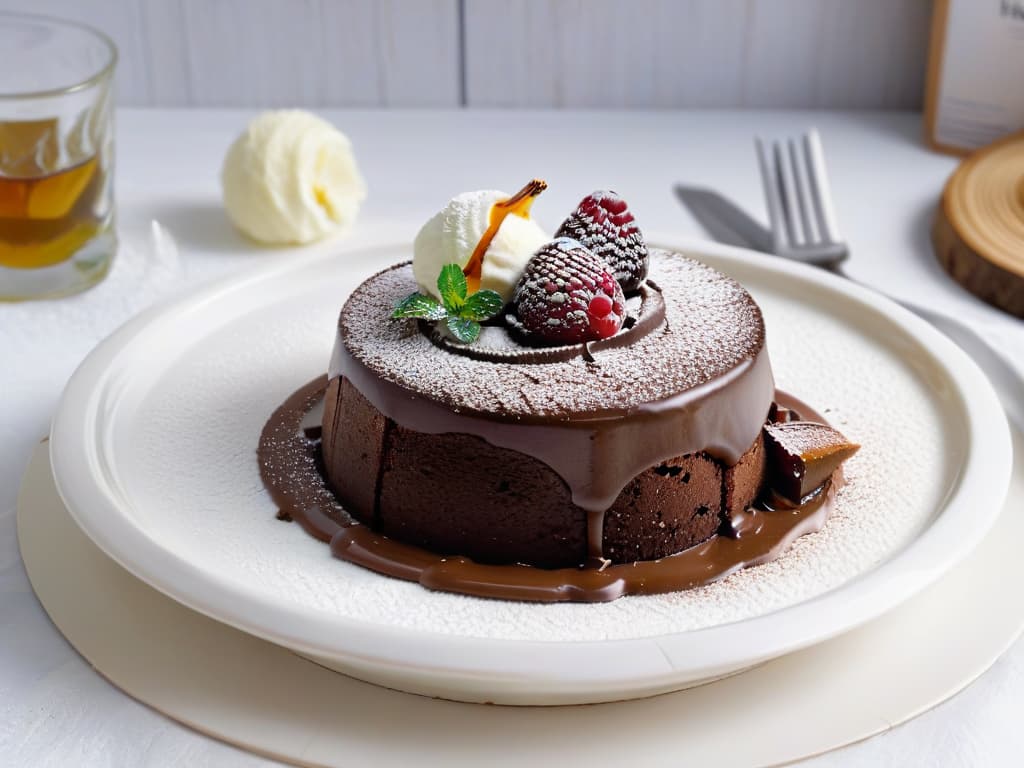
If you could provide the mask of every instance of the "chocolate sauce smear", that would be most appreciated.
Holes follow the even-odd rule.
[[[323,478],[318,432],[302,428],[305,417],[322,399],[328,380],[322,376],[296,391],[272,414],[261,435],[258,454],[262,480],[280,510],[279,519],[295,519],[307,533],[328,544],[334,556],[392,577],[415,581],[428,588],[491,598],[548,602],[604,602],[629,594],[653,594],[687,589],[719,580],[742,568],[777,559],[798,537],[821,529],[831,509],[836,489],[835,477],[794,506],[776,498],[768,500],[733,520],[731,527],[699,545],[659,560],[611,566],[597,558],[583,567],[547,570],[523,565],[485,565],[457,556],[445,556],[383,537],[353,519],[339,503]],[[824,423],[824,419],[795,398],[779,391],[775,398],[781,409]]]

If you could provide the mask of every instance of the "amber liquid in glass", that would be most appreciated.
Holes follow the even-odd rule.
[[[99,214],[106,207],[102,199],[106,186],[105,172],[95,155],[62,163],[55,120],[19,122],[0,122],[0,267],[30,269],[55,265],[70,258],[96,235],[103,223]],[[68,154],[75,148],[65,146]]]
[[[104,188],[103,174],[98,167],[97,159],[93,157],[76,165],[46,175],[30,177],[11,177],[0,174],[0,266],[15,268],[34,268],[50,266],[68,259],[97,233],[102,223],[96,214]]]

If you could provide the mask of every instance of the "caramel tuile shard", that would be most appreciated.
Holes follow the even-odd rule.
[[[491,208],[488,227],[477,244],[469,260],[463,269],[471,293],[479,289],[484,256],[506,217],[511,214],[527,219],[534,199],[547,188],[547,183],[540,179],[533,179],[508,199],[497,202]]]

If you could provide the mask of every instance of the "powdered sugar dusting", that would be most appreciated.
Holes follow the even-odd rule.
[[[770,425],[765,429],[772,440],[791,456],[812,458],[822,456],[844,447],[847,442],[842,434],[830,426],[809,422],[793,422],[784,424]]]
[[[455,409],[499,414],[505,416],[558,416],[604,410],[627,409],[665,399],[720,376],[760,351],[765,330],[760,312],[745,290],[732,280],[698,262],[673,253],[654,252],[651,259],[650,279],[662,288],[666,306],[665,326],[628,346],[599,352],[596,366],[580,357],[536,366],[483,362],[441,350],[420,333],[415,321],[392,321],[387,318],[396,303],[416,288],[409,265],[387,270],[356,289],[342,311],[340,325],[346,346],[355,358],[383,377]]]
[[[142,525],[161,543],[199,569],[269,599],[363,622],[434,633],[504,639],[591,641],[643,637],[708,627],[768,613],[822,594],[866,572],[904,548],[929,523],[954,481],[959,466],[957,433],[956,404],[946,398],[945,375],[910,337],[882,321],[866,325],[861,307],[800,281],[749,268],[741,277],[764,310],[769,351],[779,386],[809,402],[862,448],[845,466],[847,482],[823,531],[803,537],[780,559],[702,588],[673,594],[624,598],[609,604],[535,604],[495,601],[427,591],[417,584],[386,578],[331,557],[327,548],[294,525],[280,522],[260,480],[255,451],[266,418],[295,388],[323,372],[329,358],[344,266],[309,275],[299,291],[291,286],[281,299],[223,324],[199,313],[183,318],[176,332],[195,338],[187,352],[167,360],[149,360],[166,368],[136,408],[143,416],[117,428],[129,449],[119,459],[127,495],[136,501]]]

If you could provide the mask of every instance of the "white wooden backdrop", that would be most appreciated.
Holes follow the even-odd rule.
[[[671,107],[703,106],[914,108],[921,106],[931,0],[0,0],[0,9],[48,14],[84,20],[110,33],[120,48],[119,97],[121,104],[169,106],[328,106]]]

